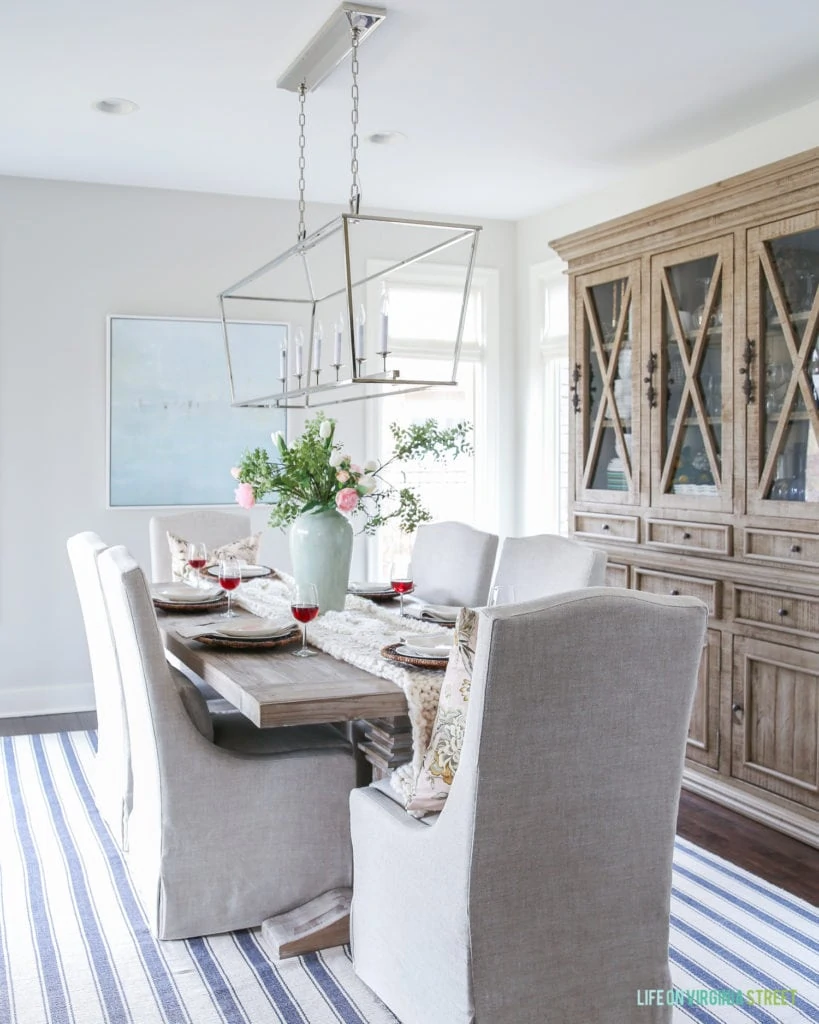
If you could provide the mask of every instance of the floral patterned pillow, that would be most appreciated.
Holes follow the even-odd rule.
[[[455,640],[440,693],[438,709],[429,746],[415,781],[413,792],[406,806],[409,811],[435,812],[441,810],[448,796],[460,759],[470,694],[478,625],[478,613],[473,609],[461,608],[455,630]]]
[[[242,563],[249,564],[257,564],[261,536],[260,532],[207,551],[208,560],[206,565],[211,566],[217,564],[221,558],[234,556]],[[167,535],[172,561],[172,580],[177,581],[185,580],[192,572],[187,563],[187,554],[189,541],[178,537],[167,531]]]

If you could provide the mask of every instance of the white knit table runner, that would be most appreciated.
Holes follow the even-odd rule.
[[[344,612],[327,612],[308,624],[308,643],[336,658],[397,684],[405,693],[412,732],[413,754],[413,774],[420,766],[429,743],[444,675],[443,671],[404,667],[398,663],[385,660],[379,653],[384,646],[397,642],[404,634],[434,634],[443,632],[441,625],[420,620],[401,618],[395,610],[388,610],[369,600],[348,594]],[[234,602],[256,615],[274,619],[290,618],[290,578],[280,573],[281,579],[258,579],[245,581],[234,597]]]

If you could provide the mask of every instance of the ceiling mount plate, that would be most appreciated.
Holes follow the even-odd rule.
[[[359,28],[361,43],[385,20],[387,12],[384,8],[365,5],[353,2],[344,2],[336,10],[298,56],[277,80],[277,87],[293,92],[298,92],[303,82],[309,91],[315,90],[343,59],[350,54],[352,48],[351,33],[351,23]]]

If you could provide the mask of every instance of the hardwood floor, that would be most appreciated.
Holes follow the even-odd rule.
[[[680,836],[814,905],[819,906],[819,849],[807,845],[695,794],[682,790],[677,830]]]
[[[819,851],[695,794],[683,790],[681,797],[677,831],[684,838],[814,905],[819,906]],[[0,719],[0,736],[88,729],[96,728],[96,712],[83,712],[72,714]]]
[[[77,731],[93,729],[97,727],[96,711],[91,711],[53,715],[0,718],[0,736],[27,735],[37,733],[47,733],[63,731]]]

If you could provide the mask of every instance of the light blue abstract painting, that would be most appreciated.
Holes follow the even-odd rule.
[[[270,433],[285,428],[285,412],[277,409],[231,408],[226,358],[221,321],[109,316],[109,507],[232,505],[236,484],[229,472],[246,449],[271,446]],[[259,395],[271,394],[282,387],[276,379],[280,348],[288,328],[282,323],[231,323],[231,349],[235,377],[252,379]]]

